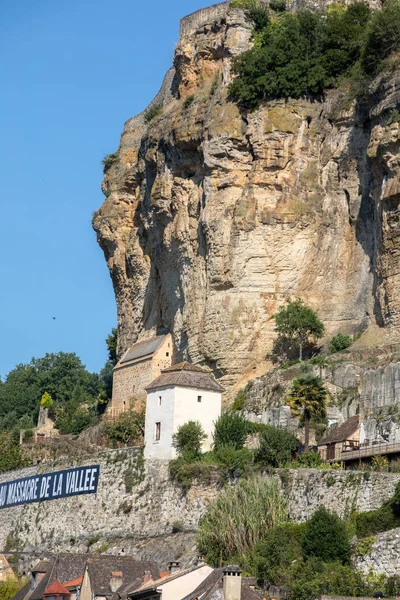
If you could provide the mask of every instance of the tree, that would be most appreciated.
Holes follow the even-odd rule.
[[[307,307],[299,297],[294,300],[288,299],[286,303],[273,317],[276,325],[275,330],[282,336],[295,340],[299,347],[299,358],[302,362],[303,354],[303,348],[306,342],[311,338],[315,341],[324,335],[324,325],[319,319],[317,315],[311,308]]]
[[[192,460],[196,459],[200,456],[202,441],[207,437],[199,421],[189,421],[179,427],[178,431],[173,436],[173,445],[181,456],[188,460]]]
[[[282,428],[278,428],[271,426],[265,426],[260,441],[260,446],[256,455],[256,462],[271,466],[277,468],[286,466],[291,460],[293,453],[298,448],[299,443],[296,437],[288,431]]]
[[[349,562],[351,554],[351,547],[349,537],[349,533],[345,524],[336,514],[329,512],[325,507],[320,506],[306,523],[302,543],[303,552],[304,558],[313,557],[319,558],[325,562],[334,561],[339,561],[344,564]]]
[[[118,329],[117,328],[113,328],[111,332],[107,337],[106,339],[106,343],[108,350],[109,359],[112,363],[114,365],[116,364],[118,360],[117,355],[118,333]]]
[[[43,393],[40,404],[42,408],[50,408],[54,403],[52,399],[51,395],[46,392]]]
[[[373,15],[368,29],[366,42],[362,56],[362,65],[365,72],[372,75],[375,74],[381,62],[400,47],[400,2],[397,0],[387,0],[383,5],[382,10],[373,11]]]
[[[243,448],[248,432],[248,425],[246,420],[240,415],[236,413],[222,413],[215,423],[215,427],[213,436],[214,438],[214,450],[217,451],[224,446],[229,446],[237,450]]]
[[[19,440],[17,440],[9,433],[4,431],[0,433],[0,473],[24,467],[29,463],[22,455]]]
[[[27,581],[25,578],[21,580],[12,578],[6,578],[6,580],[0,582],[0,596],[1,600],[11,600],[17,593],[21,589],[26,585]]]
[[[308,450],[309,446],[309,442],[310,422],[312,418],[317,419],[323,419],[326,415],[326,402],[327,392],[323,385],[322,380],[318,377],[311,374],[305,374],[295,379],[289,392],[287,398],[288,403],[291,408],[294,415],[300,416],[304,424],[305,430],[305,449]]]

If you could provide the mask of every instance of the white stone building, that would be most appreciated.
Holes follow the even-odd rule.
[[[223,388],[209,373],[201,368],[187,362],[183,362],[163,370],[160,375],[146,388],[147,394],[145,432],[145,446],[144,457],[149,458],[164,459],[168,460],[176,457],[176,451],[173,446],[173,434],[177,432],[180,426],[190,421],[199,421],[207,437],[203,442],[202,450],[207,451],[212,448],[214,425],[221,413],[222,396]]]

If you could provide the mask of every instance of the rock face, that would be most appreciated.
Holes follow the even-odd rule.
[[[394,72],[374,83],[370,102],[357,103],[342,91],[331,92],[323,101],[270,101],[253,113],[243,113],[228,97],[232,57],[249,47],[252,32],[241,14],[225,3],[199,11],[183,20],[173,66],[152,106],[161,106],[161,112],[147,123],[144,113],[126,122],[118,151],[102,182],[106,200],[92,221],[110,270],[117,300],[120,353],[137,340],[171,330],[179,358],[209,366],[228,388],[264,371],[275,339],[273,315],[287,296],[299,295],[320,314],[328,333],[353,333],[377,326],[397,332],[400,325],[399,144],[399,123],[389,118],[400,100],[400,76]]]

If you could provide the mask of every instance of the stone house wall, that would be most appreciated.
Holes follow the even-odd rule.
[[[173,358],[173,349],[171,336],[167,335],[164,341],[154,354],[126,363],[119,364],[114,368],[113,379],[113,397],[108,412],[114,416],[128,409],[135,400],[144,401],[146,397],[145,387],[161,374],[161,370],[171,366]]]

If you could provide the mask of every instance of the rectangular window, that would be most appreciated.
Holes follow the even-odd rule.
[[[198,396],[197,398],[197,402],[201,403],[202,399],[202,396]]]
[[[158,401],[158,405],[161,406],[162,402],[162,396],[159,396]]]
[[[160,440],[161,432],[161,424],[160,422],[156,422],[155,425],[155,441],[159,441]]]
[[[166,352],[166,357],[169,357],[169,352]]]

